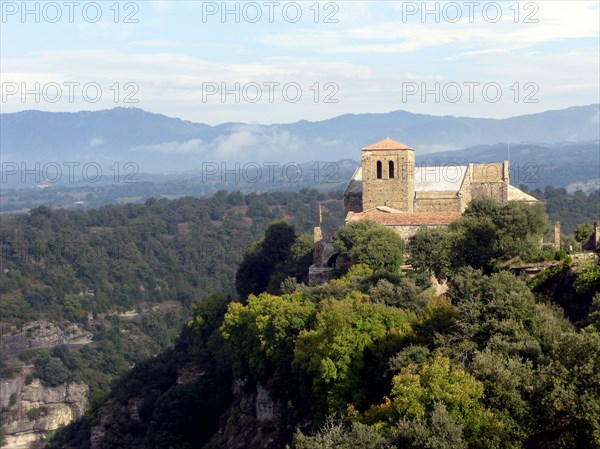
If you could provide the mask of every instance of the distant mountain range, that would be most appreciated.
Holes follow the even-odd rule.
[[[214,126],[182,120],[133,108],[118,108],[93,112],[61,113],[30,111],[0,114],[0,147],[3,170],[25,163],[29,168],[38,161],[43,166],[51,161],[59,165],[94,162],[103,168],[106,173],[113,164],[136,163],[139,172],[150,173],[197,170],[207,163],[287,162],[330,161],[360,158],[360,148],[388,136],[414,147],[420,161],[495,160],[507,159],[507,141],[511,142],[513,156],[525,157],[536,163],[570,161],[588,166],[598,159],[598,143],[600,131],[599,104],[502,119],[489,119],[415,114],[404,111],[375,114],[348,114],[321,121],[266,125],[235,123],[226,123]],[[460,152],[448,151],[469,148]]]
[[[422,155],[417,155],[417,164],[431,165],[440,164],[464,164],[469,162],[482,163],[510,160],[511,183],[517,186],[524,184],[531,188],[543,188],[547,185],[552,185],[556,187],[565,187],[571,191],[579,190],[588,191],[600,189],[600,144],[597,140],[588,142],[564,143],[551,145],[529,144],[512,144],[480,145],[460,150],[440,152]]]

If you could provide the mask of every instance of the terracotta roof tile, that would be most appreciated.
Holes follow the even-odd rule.
[[[402,226],[441,225],[447,225],[463,215],[459,212],[413,212],[415,213],[406,212],[392,213],[379,211],[375,209],[364,212],[349,214],[347,218],[350,221],[365,219],[371,220],[387,226]]]
[[[404,150],[414,150],[414,149],[406,145],[389,138],[383,140],[363,148],[363,150],[399,150],[397,149]]]

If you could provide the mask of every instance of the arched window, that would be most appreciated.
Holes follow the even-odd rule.
[[[389,161],[389,178],[392,179],[394,178],[394,163],[393,161]]]
[[[381,161],[377,161],[377,179],[382,179],[382,163]]]

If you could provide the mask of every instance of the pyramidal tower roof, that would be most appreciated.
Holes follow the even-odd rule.
[[[389,138],[384,139],[378,142],[365,147],[361,150],[410,150],[414,151],[414,149],[406,145]]]

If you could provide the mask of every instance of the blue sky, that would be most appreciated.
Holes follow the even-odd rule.
[[[23,2],[2,1],[1,44],[2,112],[36,109],[52,111],[95,110],[127,105],[211,125],[224,122],[272,123],[324,119],[347,113],[374,113],[402,109],[417,113],[498,118],[600,102],[600,12],[598,1],[478,2],[335,2],[148,2],[25,2],[28,14],[23,15]],[[23,88],[33,92],[23,96]],[[226,8],[233,12],[223,17]]]

